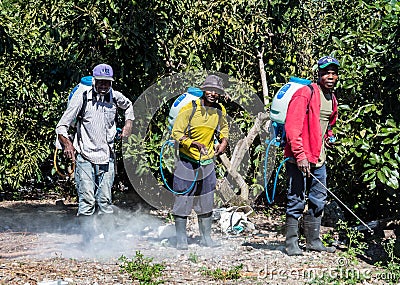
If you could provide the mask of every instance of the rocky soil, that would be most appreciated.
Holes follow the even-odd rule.
[[[344,284],[350,280],[355,284],[389,284],[384,270],[373,265],[375,260],[385,252],[373,247],[374,240],[369,240],[370,252],[353,260],[346,255],[346,246],[337,241],[338,250],[335,254],[315,253],[306,252],[303,256],[293,257],[285,256],[283,242],[283,210],[277,208],[272,211],[257,211],[247,216],[247,222],[240,227],[232,228],[227,232],[222,232],[219,215],[224,211],[216,212],[215,221],[213,225],[213,237],[221,241],[221,248],[205,248],[198,245],[198,230],[195,214],[191,217],[188,228],[189,236],[189,251],[177,251],[174,247],[174,228],[166,212],[143,209],[116,208],[115,227],[109,233],[102,233],[99,228],[94,240],[88,245],[83,244],[76,217],[76,203],[64,201],[46,200],[44,201],[0,202],[0,284],[58,284],[44,281],[60,280],[59,284],[140,284],[138,280],[134,280],[128,272],[121,272],[121,256],[134,259],[138,252],[147,258],[152,258],[152,264],[161,264],[165,266],[160,279],[165,284]],[[331,228],[324,227],[323,231],[337,237]],[[400,281],[392,278],[393,285]],[[236,213],[248,213],[237,209]],[[234,272],[239,273],[234,280]]]

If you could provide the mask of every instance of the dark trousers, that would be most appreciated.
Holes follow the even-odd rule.
[[[287,216],[291,216],[297,219],[302,215],[306,204],[306,193],[308,193],[308,214],[315,217],[319,217],[323,212],[327,196],[327,190],[318,182],[312,176],[308,178],[304,176],[302,172],[298,169],[297,164],[286,162],[286,168],[289,186],[288,187],[287,199],[288,199],[286,212]],[[311,173],[326,186],[326,177],[327,177],[325,164],[320,167],[311,167]]]
[[[176,195],[172,213],[178,216],[190,216],[192,208],[199,215],[212,212],[214,204],[214,195],[216,184],[216,180],[215,167],[214,163],[203,166],[183,159],[178,162],[174,173],[173,186],[174,191],[182,193],[192,187],[192,189],[187,193],[183,195]]]

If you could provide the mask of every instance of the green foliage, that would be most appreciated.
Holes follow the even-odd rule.
[[[384,248],[386,253],[387,253],[388,257],[385,263],[381,261],[375,264],[375,265],[380,267],[383,268],[384,272],[383,276],[387,277],[386,278],[387,284],[397,284],[400,280],[400,258],[396,255],[395,251],[396,241],[395,239],[389,239],[388,241],[383,243]]]
[[[239,265],[234,267],[230,269],[226,270],[219,268],[217,268],[213,270],[207,269],[209,268],[203,267],[201,270],[203,275],[211,277],[216,280],[224,280],[222,281],[231,280],[237,280],[241,278],[240,272],[243,268],[242,264]]]
[[[337,130],[339,140],[338,155],[330,154],[333,164],[331,177],[335,177],[334,184],[350,204],[354,205],[354,209],[373,209],[369,213],[374,217],[379,217],[382,207],[388,210],[385,215],[395,215],[398,208],[399,175],[398,170],[399,155],[399,137],[398,133],[400,104],[398,76],[394,76],[399,67],[398,52],[399,26],[393,25],[399,20],[400,6],[398,1],[357,1],[353,3],[343,1],[339,8],[340,1],[328,1],[332,5],[325,17],[338,19],[333,26],[328,26],[337,32],[329,34],[336,55],[341,61],[340,83],[338,97],[341,105],[338,111],[340,115]],[[352,5],[352,9],[348,11],[348,5]],[[367,14],[362,12],[367,10],[371,11]],[[349,19],[354,19],[348,23],[344,24]]]
[[[192,262],[193,263],[197,263],[199,262],[199,258],[197,254],[196,253],[192,253],[192,251],[189,255],[189,256],[188,260]]]
[[[153,258],[148,258],[143,256],[140,251],[136,251],[136,256],[131,260],[124,256],[121,256],[118,260],[123,263],[120,264],[121,272],[125,272],[131,275],[132,279],[139,282],[139,284],[146,285],[152,285],[161,284],[165,281],[158,279],[162,276],[162,272],[165,268],[165,266],[161,264],[152,264]]]
[[[344,255],[345,257],[350,259],[354,262],[355,262],[357,261],[356,256],[364,254],[364,250],[368,247],[366,243],[361,240],[364,238],[364,234],[360,232],[356,229],[352,228],[349,227],[347,222],[340,220],[339,220],[337,224],[339,232],[340,231],[344,231],[348,240],[347,243],[347,250]]]
[[[366,139],[370,138],[372,142],[374,136],[375,137],[382,142],[376,153],[369,153],[364,165],[363,182],[371,181],[370,188],[376,188],[375,181],[379,180],[379,181],[395,189],[399,189],[399,181],[400,179],[398,170],[400,161],[399,148],[400,128],[397,127],[393,119],[387,119],[383,126],[378,124],[377,129],[379,129],[377,134],[367,134]],[[391,152],[393,152],[393,157]]]
[[[328,246],[332,245],[335,240],[333,235],[333,231],[329,231],[329,232],[323,234],[322,237],[322,241],[324,245],[324,246]]]
[[[400,67],[399,22],[400,5],[398,1],[386,0],[346,1],[342,0],[306,1],[234,1],[230,0],[196,1],[183,0],[165,1],[96,0],[91,2],[62,0],[55,5],[45,1],[2,0],[0,5],[0,91],[3,95],[0,101],[0,146],[0,191],[13,193],[28,183],[44,181],[48,175],[53,180],[57,178],[50,170],[55,136],[54,129],[65,108],[67,95],[82,76],[90,73],[94,65],[100,62],[112,64],[116,77],[115,88],[135,101],[144,90],[159,79],[184,71],[209,70],[222,72],[250,86],[253,92],[240,92],[240,104],[245,104],[254,93],[261,97],[261,88],[257,55],[262,50],[270,97],[293,75],[313,79],[316,61],[321,55],[332,54],[340,60],[341,66],[337,96],[340,104],[338,124],[334,130],[338,135],[338,149],[328,153],[330,187],[356,210],[368,212],[371,217],[397,214],[399,207],[399,142],[400,82],[398,71]],[[157,157],[161,146],[167,111],[165,106],[152,122],[147,137],[132,137],[128,143],[145,144],[142,154],[131,148],[125,156],[138,160],[136,171],[140,173],[151,172],[157,175]],[[255,140],[248,159],[250,166],[245,178],[255,195],[262,189],[262,168],[265,148],[263,140]],[[250,129],[254,119],[238,108],[232,108],[228,112],[244,134]],[[172,160],[165,160],[167,171],[172,171]],[[232,151],[238,134],[232,133]],[[282,188],[285,180],[282,175],[279,180]],[[220,167],[217,173],[223,173],[224,169]]]
[[[394,239],[389,239],[388,241],[383,243],[383,244],[385,251],[388,255],[388,263],[400,263],[400,256],[398,252],[396,256],[396,243],[398,247],[399,245],[399,241]]]
[[[343,257],[338,260],[338,265],[334,268],[329,269],[328,272],[324,271],[323,274],[318,274],[316,277],[309,274],[311,278],[308,280],[308,284],[335,284],[339,285],[344,284],[360,284],[371,281],[384,282],[384,284],[397,284],[400,279],[400,270],[399,259],[394,254],[394,248],[395,240],[391,238],[388,242],[383,244],[385,250],[388,255],[388,259],[386,263],[380,262],[374,264],[378,267],[378,271],[367,269],[357,268],[357,259],[354,259],[353,255],[343,258]],[[357,247],[358,243],[354,243],[354,233],[352,233],[347,236],[353,239],[353,247]],[[348,232],[350,232],[346,224],[341,223],[340,227]]]

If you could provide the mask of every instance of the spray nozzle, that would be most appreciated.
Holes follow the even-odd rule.
[[[121,138],[122,134],[122,129],[120,128],[116,128],[116,137],[114,137],[118,140]]]

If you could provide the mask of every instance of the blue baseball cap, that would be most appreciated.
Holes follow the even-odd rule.
[[[318,60],[318,68],[321,69],[322,69],[332,64],[337,65],[335,66],[340,67],[339,61],[333,57],[331,56],[324,56]]]

